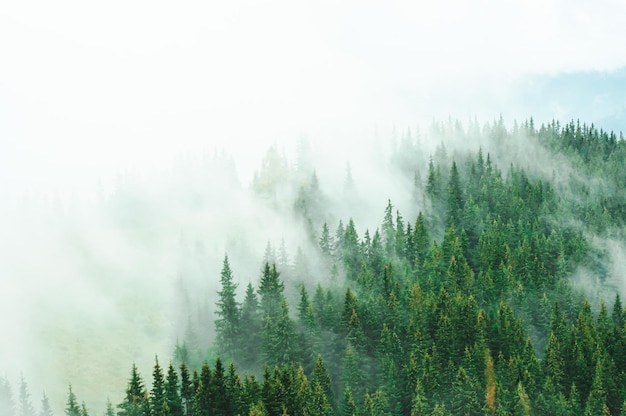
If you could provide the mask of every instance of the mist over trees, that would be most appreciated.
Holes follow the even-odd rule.
[[[340,168],[329,173],[312,155],[313,145],[301,139],[293,163],[274,145],[267,151],[249,189],[239,185],[232,160],[220,155],[212,163],[180,167],[190,172],[148,189],[136,178],[125,178],[96,209],[109,225],[156,249],[165,237],[177,253],[170,289],[174,300],[161,296],[153,302],[173,312],[159,317],[173,320],[170,355],[152,358],[151,371],[129,361],[126,389],[101,392],[107,408],[93,410],[74,393],[81,386],[73,380],[64,398],[50,397],[68,416],[96,414],[127,416],[290,415],[601,415],[626,414],[626,312],[621,299],[626,250],[626,144],[623,137],[577,122],[536,125],[532,119],[507,129],[501,119],[481,127],[476,121],[434,123],[427,133],[410,131],[393,135],[392,145],[361,162],[358,153],[337,157]],[[0,414],[9,416],[52,415],[48,395],[34,405],[25,377],[14,389],[7,379],[0,379]],[[215,230],[219,222],[225,230],[226,242],[187,238],[194,226]],[[205,211],[223,221],[193,222]],[[146,280],[144,297],[158,284]],[[123,312],[140,312],[144,301],[138,306]],[[149,315],[145,325],[159,327]],[[141,347],[151,352],[149,338]]]

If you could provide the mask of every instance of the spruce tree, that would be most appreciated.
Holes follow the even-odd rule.
[[[284,284],[280,279],[280,275],[276,268],[276,264],[269,265],[269,263],[265,263],[258,291],[260,298],[260,304],[262,313],[264,318],[268,316],[272,319],[276,319],[280,313],[280,303],[282,299],[284,288]]]
[[[183,416],[183,406],[181,396],[179,393],[179,384],[178,375],[171,362],[170,363],[168,369],[165,385],[165,397],[167,402],[167,406],[169,411],[169,416]]]
[[[357,416],[357,407],[354,399],[349,385],[346,385],[344,391],[343,398],[340,407],[341,416]]]
[[[119,410],[118,412],[118,416],[145,416],[144,413],[148,406],[149,400],[147,399],[147,395],[143,381],[138,371],[136,364],[133,363],[130,380],[129,379],[125,397],[122,403],[118,405]]]
[[[219,318],[215,321],[218,346],[220,350],[232,357],[234,354],[238,344],[238,338],[240,326],[240,308],[238,303],[235,299],[237,286],[234,282],[227,254],[224,259],[220,280],[221,284],[221,291],[218,291],[219,299],[217,303],[217,309],[216,313]]]
[[[329,228],[326,222],[324,222],[321,235],[319,242],[319,246],[322,252],[323,253],[331,257],[334,243],[332,236],[330,234]]]
[[[29,391],[28,392],[28,387],[26,382],[22,376],[20,384],[19,395],[18,407],[18,411],[17,416],[35,416],[35,411],[32,404]]]
[[[47,396],[44,391],[41,406],[41,410],[39,414],[39,416],[53,416],[53,413]],[[112,412],[111,415],[105,415],[108,416],[116,416]]]
[[[68,399],[66,405],[65,412],[66,416],[81,416],[81,409],[78,403],[76,396],[73,391],[71,385],[69,386]]]
[[[331,385],[331,380],[323,360],[321,354],[318,354],[316,360],[314,371],[311,380],[311,385],[313,389],[314,394],[317,394],[316,391],[318,384],[321,393],[327,397],[328,403],[333,404],[334,400]]]
[[[382,225],[382,238],[385,252],[388,257],[393,257],[395,250],[395,242],[396,230],[393,219],[393,206],[390,199],[388,203],[384,213],[384,217]]]
[[[151,416],[167,416],[166,411],[167,399],[165,393],[165,380],[163,371],[159,364],[158,357],[155,357],[155,363],[153,371],[153,375],[152,388],[150,392],[150,402]]]
[[[110,400],[110,399],[107,398],[106,408],[105,412],[105,416],[115,416],[115,413],[113,405]]]
[[[261,348],[261,332],[263,324],[263,317],[261,313],[257,296],[251,282],[247,287],[243,304],[241,309],[240,330],[238,339],[240,362],[243,368],[255,368],[259,363],[259,356],[258,352]]]
[[[180,366],[181,379],[180,384],[180,393],[182,404],[183,412],[183,416],[190,416],[193,408],[193,388],[190,379],[189,375],[189,371],[184,361]]]

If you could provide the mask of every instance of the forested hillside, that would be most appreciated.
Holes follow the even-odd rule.
[[[258,272],[247,284],[235,273],[241,267],[226,252],[219,276],[205,276],[220,285],[209,309],[194,297],[180,297],[187,310],[204,312],[189,317],[172,357],[157,357],[150,376],[131,363],[127,387],[121,386],[117,396],[103,391],[111,398],[107,409],[91,409],[69,388],[64,411],[69,416],[105,415],[110,416],[312,415],[626,415],[626,311],[618,294],[623,292],[626,245],[626,144],[622,137],[576,122],[535,126],[532,119],[508,130],[501,120],[482,126],[473,121],[466,127],[454,122],[435,124],[427,134],[396,133],[392,151],[384,162],[388,173],[407,185],[403,213],[385,193],[368,187],[368,178],[361,178],[348,167],[339,192],[319,178],[304,149],[296,169],[291,167],[274,148],[270,149],[250,188],[262,202],[301,224],[307,244],[291,246],[285,240],[267,242],[264,259],[254,259]],[[12,395],[7,381],[0,383],[0,415],[35,416],[25,381],[17,395]],[[375,199],[379,207],[379,224],[372,229],[358,224],[362,205]],[[423,144],[426,139],[440,143],[434,150]],[[53,412],[45,404],[40,415],[50,416]],[[136,219],[146,221],[139,211]]]

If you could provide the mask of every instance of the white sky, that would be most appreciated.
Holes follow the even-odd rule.
[[[249,1],[168,2],[164,1],[6,1],[0,3],[0,187],[8,192],[79,185],[93,187],[96,180],[121,168],[149,166],[165,162],[178,154],[224,146],[257,165],[265,145],[306,135],[314,142],[338,126],[361,131],[408,126],[433,117],[482,117],[484,122],[499,116],[524,118],[536,112],[514,101],[519,79],[531,74],[557,74],[575,71],[611,71],[626,65],[626,2],[618,0],[446,1]]]

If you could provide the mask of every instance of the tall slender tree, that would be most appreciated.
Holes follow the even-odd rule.
[[[230,356],[234,356],[238,343],[238,338],[240,327],[240,322],[241,312],[239,304],[236,300],[236,294],[237,284],[234,283],[232,272],[227,254],[224,259],[220,280],[221,284],[221,289],[218,293],[219,299],[217,303],[217,309],[216,313],[218,318],[215,322],[216,327],[217,339],[219,349]]]

